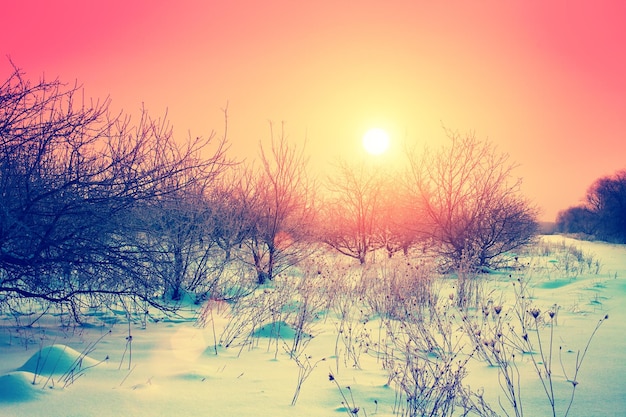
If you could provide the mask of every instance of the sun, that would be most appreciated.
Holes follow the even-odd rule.
[[[380,128],[372,128],[367,131],[364,135],[362,140],[364,149],[371,155],[380,155],[384,153],[389,147],[389,136],[386,131]]]

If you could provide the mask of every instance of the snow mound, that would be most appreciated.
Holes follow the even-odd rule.
[[[190,372],[183,372],[173,375],[174,378],[179,380],[195,382],[205,382],[208,378],[206,374],[201,373],[193,371],[188,371]]]
[[[31,356],[22,367],[18,368],[18,371],[24,371],[41,375],[61,375],[71,370],[77,371],[95,365],[99,362],[65,345],[59,344],[55,344],[43,348]]]
[[[296,337],[297,331],[294,327],[283,321],[278,321],[266,324],[260,327],[253,332],[253,337],[264,338],[270,338],[293,339]],[[312,337],[308,334],[303,334],[300,336],[308,337]]]
[[[538,285],[540,288],[547,289],[557,289],[565,286],[570,284],[575,281],[571,279],[555,279],[557,280],[552,280],[546,281]]]
[[[33,399],[40,395],[43,392],[41,387],[33,384],[33,379],[34,375],[28,372],[17,371],[0,376],[0,403],[14,403],[28,401]]]

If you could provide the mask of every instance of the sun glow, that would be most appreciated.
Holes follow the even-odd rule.
[[[374,155],[380,155],[387,151],[389,147],[389,136],[385,130],[378,128],[372,128],[365,133],[363,137],[363,147],[369,154]]]

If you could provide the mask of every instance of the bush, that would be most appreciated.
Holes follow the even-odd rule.
[[[149,254],[139,250],[138,240],[146,231],[135,227],[134,214],[152,204],[197,188],[218,174],[223,160],[222,145],[213,158],[202,160],[196,156],[212,139],[198,139],[181,146],[176,144],[167,123],[149,118],[144,111],[137,125],[130,125],[130,119],[108,114],[108,101],[86,103],[78,86],[66,87],[57,80],[30,83],[18,69],[0,87],[0,220],[0,299],[6,302],[15,297],[67,305],[77,319],[81,306],[106,303],[116,296],[127,296],[153,304],[153,295],[162,289],[148,271]]]

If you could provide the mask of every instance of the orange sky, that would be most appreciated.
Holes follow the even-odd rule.
[[[35,79],[41,75],[84,84],[88,96],[112,98],[113,108],[135,113],[143,103],[153,116],[162,116],[166,108],[177,135],[204,135],[223,128],[222,108],[229,104],[229,137],[234,155],[255,155],[259,140],[269,138],[268,121],[284,125],[291,141],[305,140],[313,164],[322,169],[333,159],[359,153],[361,136],[368,127],[379,126],[389,130],[397,154],[399,141],[436,143],[443,140],[445,127],[489,139],[521,165],[515,173],[524,179],[523,192],[543,209],[542,219],[553,220],[557,211],[578,203],[593,180],[626,167],[626,2],[618,1],[419,1],[202,1],[118,0],[97,2],[80,0],[42,1],[22,0],[3,4],[0,16],[0,51]],[[0,61],[0,78],[7,79],[9,68],[6,58]]]

